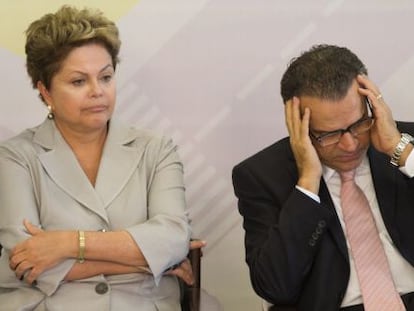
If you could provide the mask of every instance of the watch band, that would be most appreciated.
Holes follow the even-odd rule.
[[[402,154],[408,144],[414,140],[414,138],[410,135],[406,133],[402,133],[401,136],[401,138],[399,142],[395,148],[390,161],[391,164],[397,167],[399,167],[399,162]]]

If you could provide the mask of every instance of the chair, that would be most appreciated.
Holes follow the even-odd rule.
[[[181,302],[182,311],[200,311],[200,284],[201,276],[200,278],[201,264],[201,249],[193,249],[189,251],[188,256],[187,256],[191,264],[194,280],[194,285],[188,285],[181,280],[180,279],[181,297],[182,297]]]

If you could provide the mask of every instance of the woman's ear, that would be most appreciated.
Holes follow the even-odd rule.
[[[38,81],[37,84],[37,88],[40,94],[45,102],[46,105],[51,106],[52,102],[50,94],[48,90],[44,84],[40,81]]]

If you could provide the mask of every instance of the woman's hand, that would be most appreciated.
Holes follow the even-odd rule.
[[[68,248],[68,243],[72,242],[76,244],[75,233],[63,231],[45,231],[35,226],[28,221],[24,219],[24,225],[31,237],[16,245],[11,251],[9,259],[9,265],[12,270],[14,270],[17,277],[22,280],[24,278],[27,283],[32,284],[42,272],[54,266],[64,259]]]
[[[182,279],[185,283],[189,285],[193,285],[194,283],[194,278],[191,264],[188,258],[185,258],[178,266],[168,271],[164,274],[169,275],[174,275]],[[206,242],[202,240],[192,240],[190,243],[190,250],[196,249],[200,249],[200,252],[202,247],[206,246]]]
[[[166,271],[165,274],[168,275],[173,275],[178,277],[183,280],[186,284],[191,285],[194,283],[194,277],[192,271],[192,267],[190,262],[188,258],[186,258],[176,267]]]

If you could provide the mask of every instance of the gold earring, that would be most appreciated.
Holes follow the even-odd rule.
[[[49,111],[47,117],[47,118],[51,120],[52,119],[54,119],[54,115],[52,109],[53,108],[49,105],[47,105],[48,111]]]

